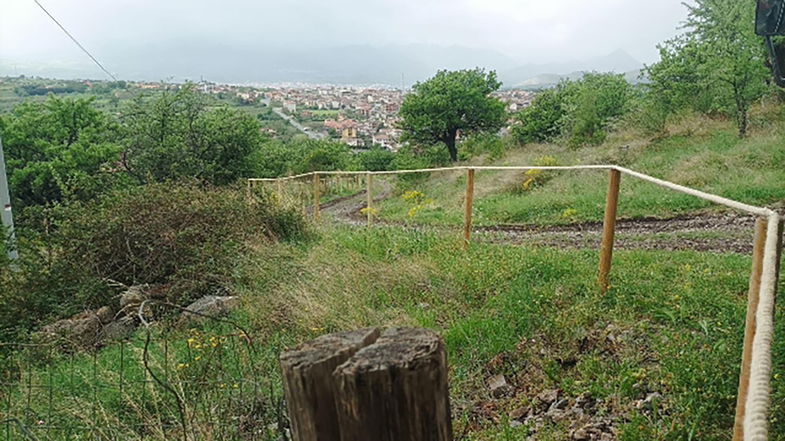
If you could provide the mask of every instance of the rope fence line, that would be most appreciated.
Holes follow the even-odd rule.
[[[676,191],[757,216],[769,216],[777,213],[771,209],[751,205],[720,196],[708,193],[648,175],[623,167],[612,165],[576,165],[574,166],[461,166],[388,171],[317,171],[277,178],[250,178],[246,180],[251,185],[257,182],[281,182],[314,176],[359,176],[376,175],[383,176],[422,173],[468,170],[487,171],[516,171],[539,170],[548,171],[591,170],[616,170],[624,174]]]
[[[755,206],[674,183],[626,168],[614,165],[576,165],[572,166],[463,166],[387,171],[319,171],[278,178],[252,178],[247,181],[249,197],[255,183],[276,182],[278,194],[282,193],[282,184],[288,181],[313,176],[314,215],[319,217],[319,176],[366,176],[368,226],[372,225],[372,177],[451,171],[467,171],[463,237],[464,247],[468,248],[472,223],[472,205],[474,201],[475,171],[506,171],[551,170],[556,171],[579,170],[607,170],[609,174],[609,184],[604,218],[598,277],[598,285],[601,293],[605,294],[609,288],[609,282],[621,175],[627,175],[669,189],[755,216],[760,233],[765,235],[765,241],[756,245],[753,254],[753,265],[750,285],[748,306],[733,437],[733,441],[766,441],[768,437],[770,404],[771,404],[770,382],[772,363],[772,345],[774,334],[774,310],[782,249],[783,219],[777,212],[768,208]],[[766,224],[765,233],[759,225]]]

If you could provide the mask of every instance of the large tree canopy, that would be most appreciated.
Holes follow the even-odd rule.
[[[445,144],[453,161],[458,160],[456,139],[459,132],[466,135],[479,132],[496,131],[503,126],[507,118],[505,104],[489,94],[499,89],[501,85],[493,71],[487,73],[481,68],[471,70],[449,71],[439,71],[432,79],[414,85],[412,93],[406,96],[400,110],[401,122],[400,126],[404,131],[404,139],[426,144],[435,144],[440,142]]]
[[[117,174],[112,173],[121,151],[118,139],[116,122],[94,107],[92,98],[60,98],[50,95],[47,101],[26,103],[18,106],[9,114],[0,120],[0,129],[7,156],[11,193],[18,208],[39,204],[68,200],[89,199],[106,190],[116,178]]]
[[[244,112],[226,107],[210,108],[206,97],[197,92],[192,85],[186,85],[174,93],[166,91],[152,98],[139,97],[127,108],[122,117],[126,146],[124,164],[130,174],[141,182],[158,182],[183,178],[194,178],[217,185],[230,183],[239,178],[249,176],[253,170],[249,159],[260,144],[260,125],[254,118]]]
[[[765,65],[766,56],[762,40],[754,34],[754,2],[750,0],[696,0],[695,5],[688,5],[689,13],[685,26],[686,33],[665,43],[660,47],[661,61],[648,69],[653,95],[667,112],[688,102],[697,111],[725,113],[734,116],[741,137],[746,136],[750,104],[763,95],[770,75]]]

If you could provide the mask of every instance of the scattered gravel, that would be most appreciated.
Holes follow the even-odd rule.
[[[708,252],[750,254],[752,247],[755,217],[748,215],[727,212],[690,215],[663,219],[659,218],[622,219],[617,222],[614,248],[621,249],[670,250],[690,250]],[[601,240],[602,222],[585,222],[566,225],[550,226],[524,225],[499,225],[487,227],[474,227],[475,240],[518,245],[550,246],[569,249],[598,248]],[[357,226],[366,224],[366,216],[359,212],[365,205],[365,191],[321,205],[323,212],[329,213],[341,222]],[[374,202],[390,196],[391,188],[389,182],[378,180],[376,186],[377,192],[374,196]],[[394,222],[377,220],[377,224],[398,225]]]

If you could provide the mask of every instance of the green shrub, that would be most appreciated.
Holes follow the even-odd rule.
[[[170,299],[184,301],[227,288],[231,280],[235,261],[243,254],[247,240],[261,236],[276,240],[295,238],[305,233],[304,219],[293,210],[278,205],[262,193],[250,203],[242,192],[232,189],[204,188],[194,185],[173,185],[159,184],[117,193],[93,203],[71,208],[61,222],[59,233],[64,258],[77,262],[95,277],[115,280],[127,285],[142,283],[165,285]],[[106,299],[86,299],[87,303],[99,304]]]
[[[552,179],[554,175],[551,171],[536,169],[529,169],[524,172],[521,181],[512,187],[511,192],[515,194],[522,194],[542,186]],[[534,163],[535,166],[548,167],[558,166],[559,164],[558,160],[551,156],[545,156],[538,158]]]
[[[461,145],[461,159],[468,159],[473,156],[488,154],[488,160],[494,161],[501,158],[504,154],[506,150],[505,140],[497,134],[483,133],[470,136]]]
[[[411,146],[406,146],[397,153],[392,165],[393,170],[408,170],[426,168],[431,166],[426,157],[415,152]],[[424,182],[428,177],[429,173],[413,173],[411,174],[402,174],[397,176],[398,185],[402,191],[415,184]]]
[[[607,131],[611,124],[629,111],[632,88],[622,75],[612,74],[586,73],[579,81],[565,81],[556,88],[542,92],[534,99],[533,104],[516,115],[517,122],[512,129],[512,135],[519,143],[546,142],[562,136],[572,147],[601,144],[607,136]]]
[[[153,184],[112,193],[92,202],[50,209],[52,226],[37,237],[26,235],[18,272],[4,269],[0,275],[0,326],[7,331],[5,338],[57,317],[67,316],[83,309],[113,304],[116,293],[108,287],[111,281],[126,285],[155,284],[168,300],[182,304],[204,295],[226,292],[234,283],[237,265],[249,251],[252,244],[258,245],[260,238],[271,241],[302,238],[307,232],[307,223],[297,209],[281,205],[277,199],[261,192],[248,201],[244,191],[231,188],[204,188],[194,184]]]
[[[631,87],[622,75],[589,73],[584,75],[581,80],[570,85],[575,90],[567,97],[567,110],[564,121],[563,133],[568,139],[569,144],[574,147],[600,144],[606,139],[608,127],[617,119],[625,114],[628,110],[631,93]]]
[[[89,200],[110,188],[125,185],[125,175],[114,170],[122,155],[117,132],[117,125],[113,118],[97,109],[93,98],[59,98],[51,96],[44,102],[27,102],[16,107],[13,111],[0,119],[0,134],[3,138],[9,173],[8,177],[15,208],[20,210],[28,206],[66,201]]]
[[[351,151],[347,145],[341,142],[308,140],[303,144],[304,152],[302,160],[294,163],[295,170],[299,173],[315,171],[347,170],[353,168],[353,164],[354,159]]]
[[[247,113],[235,108],[216,107],[214,101],[197,91],[194,85],[188,83],[176,92],[164,91],[148,98],[139,96],[126,107],[122,120],[123,141],[125,145],[123,165],[127,172],[140,183],[157,182],[182,179],[195,178],[214,185],[230,184],[241,178],[250,176],[254,170],[250,159],[262,141],[259,122]]]
[[[361,169],[371,171],[384,171],[391,170],[396,156],[394,152],[381,148],[373,148],[358,155],[359,163]]]
[[[512,128],[513,139],[523,144],[529,143],[550,141],[561,135],[561,124],[565,114],[564,102],[565,98],[566,82],[556,88],[540,92],[534,99],[530,106],[519,112],[515,117],[516,123]]]

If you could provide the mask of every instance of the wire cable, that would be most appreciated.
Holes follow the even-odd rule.
[[[115,81],[118,79],[104,67],[83,45],[61,24],[38,0],[33,0],[59,27],[85,54],[87,54],[98,67],[111,78]]]

